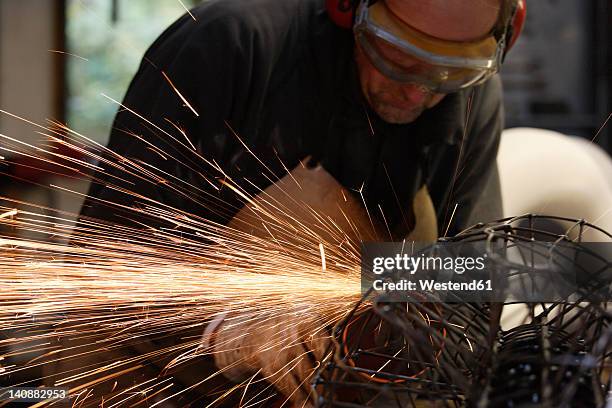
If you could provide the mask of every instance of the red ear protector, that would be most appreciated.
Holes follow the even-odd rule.
[[[515,10],[508,29],[509,39],[507,42],[508,46],[506,52],[511,49],[518,39],[521,33],[525,23],[526,15],[527,11],[526,6],[526,0],[519,0],[516,6],[516,10]]]
[[[357,4],[357,0],[326,0],[326,6],[327,12],[329,16],[334,23],[342,28],[349,29],[353,28],[353,23],[355,11]]]
[[[351,29],[353,26],[354,15],[358,0],[326,0],[326,6],[328,14],[334,23],[339,26],[346,29]],[[507,41],[508,46],[506,48],[505,52],[508,52],[518,39],[524,25],[526,16],[526,0],[518,0],[516,9],[509,24],[507,32],[508,36]]]

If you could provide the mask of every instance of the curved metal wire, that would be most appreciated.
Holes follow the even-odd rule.
[[[611,315],[607,309],[610,287],[610,257],[592,250],[583,240],[586,231],[596,232],[605,240],[612,242],[612,234],[583,220],[527,214],[486,224],[476,224],[453,237],[443,238],[439,242],[480,243],[486,248],[489,266],[507,274],[509,281],[533,271],[558,274],[573,273],[581,282],[572,293],[552,303],[529,303],[510,300],[503,302],[440,302],[432,292],[411,294],[414,298],[404,302],[389,302],[387,294],[368,291],[347,318],[335,327],[333,339],[334,356],[322,366],[313,385],[319,407],[502,407],[565,406],[569,407],[604,406],[608,387],[606,362],[612,342]],[[563,233],[556,233],[538,226],[539,221],[571,224]],[[510,326],[503,322],[517,307],[522,316]]]

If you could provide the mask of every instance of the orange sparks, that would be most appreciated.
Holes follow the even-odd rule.
[[[326,265],[325,252],[324,247],[322,243],[319,243],[319,247],[321,259],[321,266],[322,272],[325,272],[326,270]]]
[[[64,51],[57,50],[53,50],[49,49],[48,51],[54,53],[62,54],[78,58],[87,62],[89,61],[88,59],[78,55]]]
[[[19,211],[16,209],[14,209],[7,212],[3,213],[0,214],[0,219],[5,218],[13,217],[13,216],[17,215]]]
[[[194,359],[214,351],[202,349],[201,334],[205,325],[217,315],[230,311],[248,319],[280,319],[289,327],[303,323],[306,316],[322,316],[322,321],[309,326],[312,336],[345,317],[361,296],[358,245],[331,221],[319,216],[319,222],[338,232],[334,238],[325,238],[309,225],[287,221],[295,216],[283,204],[270,201],[263,207],[216,163],[202,157],[182,131],[187,143],[179,139],[187,153],[178,160],[172,151],[163,151],[167,159],[192,168],[217,191],[217,182],[231,191],[253,209],[271,238],[264,239],[245,231],[215,223],[197,214],[190,214],[110,182],[107,186],[139,199],[143,205],[133,209],[127,204],[94,199],[96,204],[132,211],[139,228],[87,219],[74,223],[77,214],[60,212],[2,197],[11,206],[0,206],[0,227],[9,226],[20,233],[33,233],[54,239],[26,239],[0,235],[0,331],[20,331],[20,336],[0,339],[0,348],[8,347],[15,351],[13,355],[36,353],[26,362],[3,364],[1,368],[7,376],[27,369],[99,357],[106,362],[101,365],[84,365],[73,371],[56,373],[52,380],[56,384],[68,385],[79,406],[90,406],[103,400],[104,406],[122,406],[129,400],[134,406],[167,389],[173,380],[149,376],[127,386],[118,379],[127,373],[135,373],[151,362],[167,358],[171,360],[162,370],[174,369],[181,364],[193,364]],[[85,155],[88,160],[78,160],[54,152],[52,145],[34,146],[1,134],[5,150],[45,163],[63,166],[63,162],[85,179],[91,169],[128,184],[128,175],[141,183],[159,184],[163,180],[167,188],[194,201],[211,195],[202,186],[174,177],[151,165],[122,156],[61,125],[49,129],[21,118],[39,129],[51,141],[61,141],[63,147]],[[177,344],[159,347],[136,355],[120,352],[134,343],[150,337],[164,338],[194,328],[201,331],[197,338],[177,338]],[[139,214],[169,224],[170,228],[157,228],[137,223]],[[145,147],[157,152],[162,150],[151,141],[133,134]],[[283,346],[290,339],[272,337],[266,347]],[[131,112],[173,140],[178,139],[126,107]],[[53,190],[84,196],[79,192],[50,183]],[[195,378],[193,386],[222,374],[218,372],[201,380]],[[288,302],[304,314],[288,313]],[[204,175],[201,168],[208,166],[213,175]],[[106,386],[111,392],[95,391]],[[279,375],[288,374],[290,364]],[[67,137],[58,139],[60,129]]]
[[[198,113],[187,100],[176,87],[164,71],[161,71],[163,76],[180,98],[187,107],[193,112],[196,117],[200,117]]]
[[[185,5],[181,0],[178,0],[178,1],[181,5],[191,17],[194,21],[198,21],[197,20],[193,14],[191,12]]]

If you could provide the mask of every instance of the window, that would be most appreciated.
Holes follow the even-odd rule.
[[[168,26],[185,12],[183,5],[190,7],[196,2],[172,0],[66,0],[66,46],[69,53],[66,57],[66,81],[67,85],[66,118],[68,125],[77,131],[101,143],[106,143],[117,105],[100,94],[105,94],[116,100],[121,101],[132,77],[136,71],[143,55],[149,46],[162,32]]]

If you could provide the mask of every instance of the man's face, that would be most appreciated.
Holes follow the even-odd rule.
[[[501,2],[497,0],[385,0],[387,6],[396,16],[421,32],[440,39],[455,41],[468,41],[480,38],[490,32],[497,19]],[[360,47],[356,43],[355,55],[362,91],[369,105],[385,122],[396,124],[407,124],[418,118],[424,110],[433,107],[443,99],[444,94],[436,94],[417,84],[396,82],[386,77],[375,68]],[[383,47],[382,53],[390,60],[406,69],[418,62],[390,46]]]

